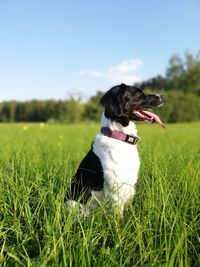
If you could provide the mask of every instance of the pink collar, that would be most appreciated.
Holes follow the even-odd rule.
[[[102,127],[101,129],[101,133],[106,136],[116,139],[126,142],[133,145],[136,145],[139,139],[138,137],[134,136],[132,136],[125,134],[122,132],[115,130],[112,131],[109,127]]]

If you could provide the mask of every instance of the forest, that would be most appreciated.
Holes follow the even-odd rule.
[[[174,54],[170,59],[164,76],[160,75],[133,85],[140,87],[146,92],[154,92],[164,94],[167,100],[165,104],[161,109],[157,109],[156,113],[161,116],[163,121],[168,122],[187,122],[200,120],[200,51],[194,55],[188,52],[182,57],[178,54]],[[99,103],[99,99],[103,95],[103,91],[99,90],[95,95],[90,97],[87,101],[83,101],[81,97],[77,98],[71,96],[65,100],[48,100],[14,101],[4,101],[0,103],[0,122],[46,122],[51,123],[55,122],[72,123],[77,123],[81,121],[99,121],[101,115],[102,109]]]

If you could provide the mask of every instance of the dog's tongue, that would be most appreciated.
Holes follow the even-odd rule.
[[[146,117],[146,120],[151,121],[153,121],[160,125],[163,129],[164,128],[166,127],[157,115],[151,112],[142,110],[143,109],[137,109],[136,111],[140,113],[142,115]]]

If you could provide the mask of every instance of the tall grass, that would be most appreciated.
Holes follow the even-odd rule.
[[[71,126],[35,124],[1,125],[0,132],[0,266],[112,266],[172,266],[200,266],[200,170],[200,149],[199,145],[200,123],[170,125],[165,131],[155,125],[139,125],[139,131],[142,141],[138,146],[142,163],[134,201],[128,206],[122,221],[116,213],[110,213],[104,205],[88,217],[84,219],[79,216],[78,212],[68,210],[65,201],[65,194],[71,178],[75,171],[80,161],[87,151],[99,127],[98,125],[75,125]]]

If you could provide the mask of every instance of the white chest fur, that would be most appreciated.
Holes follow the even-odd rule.
[[[105,196],[110,198],[114,201],[115,205],[119,207],[122,214],[124,205],[129,199],[133,197],[135,191],[134,188],[135,184],[137,181],[138,173],[140,162],[137,147],[137,145],[128,144],[128,143],[105,136],[99,132],[96,137],[93,145],[93,149],[94,153],[98,156],[101,162],[104,174],[104,190]],[[136,125],[131,121],[128,126],[124,127],[120,124],[112,121],[106,118],[103,113],[101,122],[103,127],[108,127],[112,130],[117,130],[122,132],[126,134],[133,135],[137,136]]]

